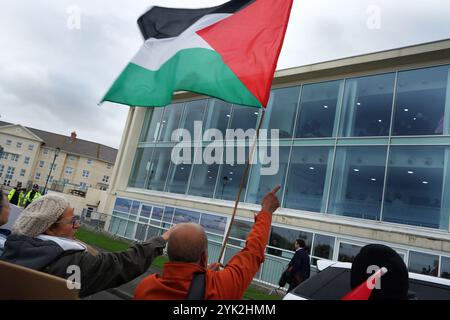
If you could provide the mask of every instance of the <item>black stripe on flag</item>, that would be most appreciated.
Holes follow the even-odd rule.
[[[138,25],[145,40],[152,38],[160,39],[176,37],[202,17],[208,14],[219,13],[234,13],[244,8],[254,2],[256,0],[231,0],[221,5],[208,8],[190,9],[168,8],[155,6],[141,16],[138,20]]]

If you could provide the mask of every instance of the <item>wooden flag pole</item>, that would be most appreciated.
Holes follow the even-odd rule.
[[[223,243],[219,257],[218,262],[220,263],[224,254],[226,246],[230,233],[232,225],[234,221],[237,208],[243,188],[248,175],[249,169],[253,160],[254,151],[259,137],[259,132],[261,128],[264,119],[266,108],[262,106],[262,112],[258,126],[256,131],[256,135],[251,149],[250,155],[247,161],[242,178],[241,179],[239,190],[235,201],[233,210],[230,223],[226,234]]]

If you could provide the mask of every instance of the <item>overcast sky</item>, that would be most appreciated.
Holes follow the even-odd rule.
[[[0,120],[10,122],[67,135],[75,129],[79,138],[97,142],[118,148],[129,107],[105,102],[100,108],[97,103],[143,42],[135,20],[152,5],[175,7],[205,7],[217,5],[225,1],[201,0],[194,1],[166,0],[162,1],[138,0],[127,1],[119,0],[11,0],[3,1],[0,13]],[[294,0],[293,11],[277,69],[281,69],[415,44],[450,38],[450,0]],[[80,12],[80,25],[77,29],[77,12]]]

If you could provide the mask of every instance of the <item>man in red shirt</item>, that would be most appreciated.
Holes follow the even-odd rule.
[[[255,222],[247,238],[246,246],[230,260],[223,270],[217,271],[207,267],[208,256],[207,243],[207,237],[201,225],[189,223],[177,225],[172,232],[167,245],[167,251],[170,261],[164,264],[162,276],[154,274],[144,278],[135,290],[135,299],[167,300],[172,299],[181,300],[186,299],[194,274],[205,273],[204,299],[241,299],[264,260],[265,254],[265,248],[268,242],[273,213],[280,205],[276,192],[281,188],[278,186],[263,197],[261,211],[255,215]]]

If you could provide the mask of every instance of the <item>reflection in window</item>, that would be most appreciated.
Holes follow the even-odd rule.
[[[400,147],[394,146],[391,148],[387,180],[385,200],[383,215],[383,220],[390,222],[414,225],[426,227],[448,229],[449,212],[448,209],[448,200],[442,199],[444,167],[445,147],[431,146],[404,146]]]
[[[246,239],[251,228],[253,224],[254,223],[248,222],[250,221],[239,220],[235,219],[233,223],[230,232],[230,237],[231,237],[244,240]]]
[[[187,223],[191,222],[194,223],[198,223],[199,221],[200,213],[177,208],[176,207],[174,216],[173,221],[174,224],[183,223]]]
[[[321,83],[311,84],[303,86],[301,96],[301,100],[297,120],[296,138],[308,138],[329,137],[333,136],[335,123],[335,118],[338,101],[339,91],[342,81],[332,81]]]
[[[151,159],[153,151],[153,148],[138,148],[136,152],[134,163],[132,171],[130,175],[129,184],[130,187],[140,188],[144,188],[148,184],[148,180],[150,177],[150,173]]]
[[[142,224],[139,223],[136,228],[135,239],[142,241],[145,241],[146,239],[147,227],[149,226]]]
[[[324,235],[316,234],[315,236],[314,243],[314,247],[312,256],[318,257],[331,260],[333,256],[333,251],[334,247],[335,239],[334,237]]]
[[[350,79],[346,79],[343,107],[341,119],[341,129],[340,135],[345,137],[374,136],[388,136],[389,134],[393,95],[395,77],[395,73],[386,74]]]
[[[450,279],[450,257],[442,257],[441,260],[440,277],[448,279]]]
[[[232,117],[229,129],[241,129],[245,131],[249,129],[256,129],[257,119],[258,121],[259,110],[258,108],[242,106],[238,105],[234,105],[233,110]]]
[[[171,161],[166,189],[167,192],[185,194],[187,187],[190,173],[191,169],[191,164],[183,164],[175,165]]]
[[[288,208],[305,210],[317,212],[321,212],[323,193],[328,161],[332,159],[332,148],[328,147],[297,147],[293,146],[290,167],[288,172],[287,183],[284,206]]]
[[[135,232],[136,223],[129,221],[128,221],[125,232],[124,237],[131,239],[133,239]]]
[[[215,99],[209,99],[208,102],[207,113],[205,117],[205,126],[204,124],[205,129],[216,129],[221,131],[223,137],[225,137],[227,127],[231,117],[231,104],[225,102],[221,100]]]
[[[223,164],[221,174],[217,182],[217,189],[216,193],[215,198],[226,200],[235,200],[238,192],[242,177],[244,173],[245,168],[245,164],[234,164],[236,165]],[[243,196],[245,193],[248,178],[245,182],[242,193]],[[241,195],[241,201],[244,199]]]
[[[160,228],[149,226],[148,229],[146,239],[147,240],[154,237],[158,236],[162,234],[162,230]]]
[[[385,171],[386,161],[387,147],[343,147],[337,149],[329,207],[328,211],[335,214],[361,218],[378,220],[380,215]]]
[[[132,200],[125,199],[121,198],[117,198],[115,204],[113,211],[114,210],[115,210],[128,213],[130,209],[132,204]]]
[[[219,168],[219,164],[206,165],[208,164],[195,164],[192,172],[192,176],[190,184],[188,194],[196,196],[208,197],[212,198],[214,194],[214,189],[216,184]]]
[[[409,258],[409,263],[408,268],[410,272],[434,276],[438,276],[439,257],[437,255],[433,255],[419,252],[410,251]]]
[[[273,169],[278,165],[278,172],[273,175],[261,175],[261,162],[266,162],[266,160],[258,161],[258,163],[252,166],[250,182],[249,189],[247,197],[246,202],[253,203],[260,203],[264,195],[272,190],[275,186],[279,185],[283,186],[277,194],[281,198],[285,184],[287,165],[289,157],[290,147],[278,147],[279,157],[277,165],[273,159],[274,155],[269,154],[273,161],[268,165],[264,165],[263,167],[268,169],[271,165]],[[255,151],[255,157],[259,155]]]
[[[272,90],[269,105],[267,109],[264,121],[262,128],[271,129],[279,129],[279,139],[290,138],[293,136],[294,124],[297,108],[300,90],[300,87],[290,87],[286,88]]]
[[[165,207],[164,210],[163,219],[161,219],[165,222],[171,223],[173,218],[174,210],[174,208],[172,207]]]
[[[151,219],[157,220],[161,220],[162,218],[163,212],[163,208],[157,207],[153,207],[153,209]]]
[[[159,132],[161,127],[161,118],[165,108],[160,107],[156,107],[147,110],[146,122],[144,125],[144,129],[142,133],[140,141],[149,142],[157,141]]]
[[[161,124],[160,132],[158,137],[158,141],[171,141],[171,137],[174,130],[178,129],[184,105],[182,102],[177,104],[169,105],[164,108],[164,113],[162,117]]]
[[[147,180],[148,186],[147,188],[151,190],[156,190],[163,191],[170,163],[171,163],[171,148],[167,147],[160,147],[155,149],[151,161],[147,164],[146,169],[148,168],[149,176]]]
[[[312,233],[296,230],[273,226],[270,237],[269,244],[270,246],[275,247],[281,248],[287,250],[294,250],[294,244],[297,239],[301,239],[305,241],[305,250],[310,252],[312,240]]]
[[[217,234],[224,234],[227,220],[227,219],[228,218],[219,216],[206,214],[202,214],[201,218],[200,223],[204,228],[206,232],[209,232]]]
[[[180,127],[189,131],[192,140],[194,140],[194,121],[203,121],[207,100],[203,99],[204,100],[196,100],[186,103],[184,115],[184,119],[183,119]]]
[[[399,72],[398,77],[398,82],[395,106],[395,114],[393,131],[393,135],[436,135],[449,134],[449,122],[444,120],[444,115],[447,92],[448,81],[450,74],[450,66],[442,66],[408,71]]]
[[[344,243],[340,243],[339,248],[339,250],[338,261],[343,262],[353,262],[353,261],[356,256],[360,251],[362,247],[361,246]]]
[[[140,203],[139,201],[134,200],[131,208],[130,213],[134,215],[137,215],[139,211]]]
[[[141,212],[140,211],[140,216],[145,218],[149,218],[151,214],[152,206],[146,205],[142,205]]]

